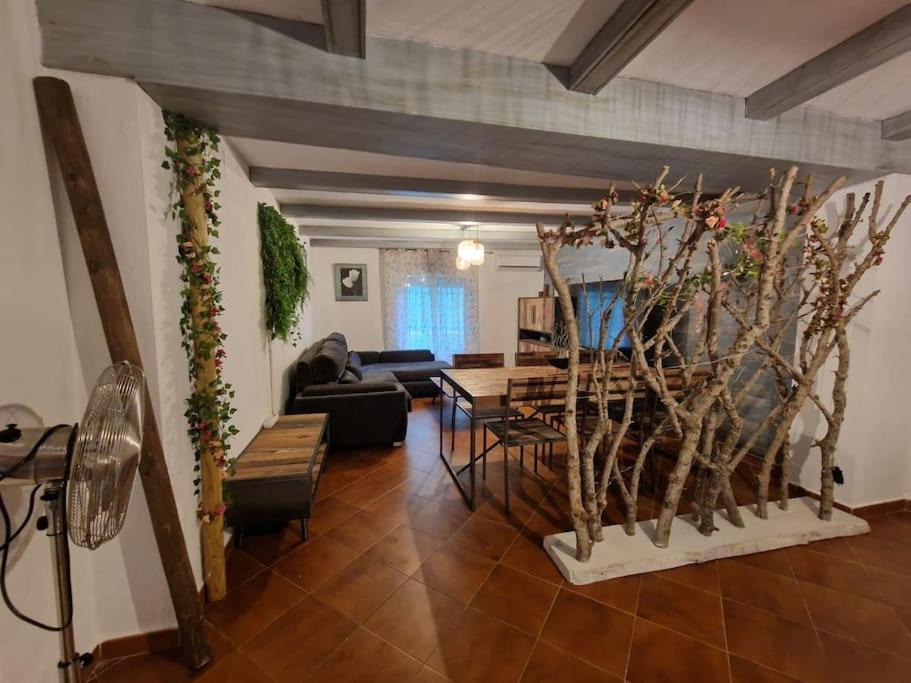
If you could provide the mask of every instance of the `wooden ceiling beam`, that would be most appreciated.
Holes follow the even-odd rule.
[[[557,225],[563,218],[565,213],[550,211],[530,210],[525,212],[513,211],[480,211],[468,209],[426,209],[356,206],[321,205],[297,203],[282,203],[281,212],[286,216],[294,219],[327,220],[411,222],[424,223],[524,225],[534,226],[538,222]],[[591,212],[574,214],[569,217],[578,223],[586,223],[591,220]]]
[[[274,189],[389,195],[411,195],[446,198],[464,198],[468,197],[487,200],[552,203],[591,203],[601,198],[606,194],[608,183],[601,187],[572,187],[525,185],[476,181],[409,177],[264,167],[250,167],[249,178],[255,186]],[[621,199],[631,199],[633,191],[621,192]]]
[[[569,90],[596,95],[636,56],[650,44],[693,0],[624,0],[579,55],[569,70]]]
[[[744,119],[742,98],[617,77],[597,98],[566,90],[546,64],[465,50],[444,49],[421,43],[367,36],[371,60],[343,59],[308,41],[290,37],[299,33],[291,21],[284,32],[239,15],[203,5],[172,0],[37,0],[43,66],[132,78],[161,106],[217,127],[223,135],[561,175],[647,182],[666,163],[674,179],[687,175],[684,187],[689,187],[701,171],[707,192],[733,186],[763,188],[770,166],[801,165],[801,174],[811,174],[820,183],[844,173],[854,183],[890,172],[911,172],[911,143],[882,140],[880,123],[810,109],[786,114],[773,123]],[[142,18],[142,31],[136,31],[136,17]]]
[[[911,111],[907,111],[889,118],[882,121],[882,135],[883,139],[893,141],[899,141],[911,138]]]
[[[456,228],[398,227],[329,226],[323,225],[299,225],[298,229],[301,235],[319,238],[348,239],[381,239],[405,241],[417,240],[459,242],[469,234],[473,238],[476,234],[482,242],[515,243],[526,243],[537,244],[536,232],[531,226],[526,231],[512,231],[483,229],[476,233],[474,229],[466,231]]]
[[[746,116],[751,119],[765,121],[773,118],[798,106],[911,50],[911,4],[907,4],[753,93],[746,98]]]
[[[366,0],[321,0],[324,30],[327,50],[332,53],[362,59],[366,59]]]

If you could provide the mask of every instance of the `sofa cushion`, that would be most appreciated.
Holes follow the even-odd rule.
[[[391,381],[392,382],[359,382],[352,384],[331,383],[316,385],[312,385],[299,395],[306,397],[319,396],[332,396],[348,394],[366,394],[371,393],[405,391],[399,382]]]
[[[338,381],[341,384],[355,384],[360,383],[361,378],[359,377],[353,372],[347,369],[346,369],[341,376]]]
[[[380,362],[380,352],[374,351],[358,351],[352,353],[356,354],[360,358],[361,366],[365,365],[374,364]]]
[[[435,360],[434,354],[429,350],[422,349],[420,350],[401,350],[383,351],[379,352],[378,363],[410,363],[431,361]]]
[[[398,362],[378,363],[363,367],[365,380],[376,372],[391,372],[401,382],[424,380],[439,376],[439,370],[451,367],[448,363],[441,361],[423,361],[419,362]]]
[[[297,393],[315,382],[310,364],[310,360],[315,356],[319,349],[322,342],[322,338],[309,346],[300,356],[296,365],[294,384]]]
[[[363,373],[362,384],[388,383],[398,383],[399,380],[393,372],[381,368],[377,368],[375,365],[363,368]]]
[[[316,353],[309,360],[311,372],[315,383],[322,383],[335,381],[341,376],[345,368],[348,356],[347,345],[344,337],[336,332],[324,339]]]

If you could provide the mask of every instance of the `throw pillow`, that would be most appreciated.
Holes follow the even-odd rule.
[[[345,368],[346,373],[352,374],[359,380],[363,380],[363,373],[361,368],[359,364],[355,364],[349,361]]]

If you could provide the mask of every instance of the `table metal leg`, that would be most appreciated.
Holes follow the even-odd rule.
[[[485,425],[483,428],[483,434],[482,475],[482,479],[486,480],[487,462],[487,455],[488,451],[487,442],[487,429]]]
[[[450,427],[451,433],[451,453],[453,453],[455,448],[455,430],[456,420],[457,400],[457,396],[454,395],[452,400],[451,419]]]
[[[472,403],[470,426],[471,430],[470,439],[470,458],[469,462],[470,484],[470,500],[469,505],[471,510],[475,511],[476,482],[475,469],[476,445],[476,430],[475,409]]]
[[[453,465],[452,458],[454,454],[454,440],[453,444],[453,451],[447,456],[443,450],[443,436],[444,422],[442,401],[441,399],[439,426],[439,455],[453,481],[466,503],[473,511],[475,503],[475,490],[476,486],[474,464],[476,446],[475,433],[476,423],[474,417],[474,407],[472,403],[471,414],[471,419],[470,460],[468,464],[458,469]],[[470,471],[470,486],[466,487],[458,475],[467,467]],[[449,383],[453,391],[451,398],[453,402],[457,401],[459,393],[455,385],[450,381]],[[441,392],[447,380],[441,376]]]
[[[443,389],[444,381],[441,375],[440,390],[439,419],[439,456],[443,458],[443,402]]]
[[[509,474],[508,470],[509,454],[507,442],[504,438],[501,443],[503,444],[504,454],[503,461],[504,459],[504,507],[505,513],[508,517],[510,511],[509,496]]]

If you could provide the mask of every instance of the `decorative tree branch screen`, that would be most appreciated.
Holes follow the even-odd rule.
[[[808,400],[823,414],[828,431],[816,444],[821,454],[822,485],[820,515],[825,520],[832,512],[836,444],[845,412],[849,354],[847,326],[877,292],[858,297],[854,294],[863,276],[882,261],[885,244],[911,199],[907,198],[888,220],[881,218],[882,181],[859,202],[849,193],[840,223],[831,227],[817,214],[845,179],[836,180],[817,196],[811,194],[810,179],[798,183],[796,166],[781,175],[771,171],[767,188],[755,196],[731,188],[715,198],[703,198],[701,176],[690,194],[679,194],[680,182],[667,186],[668,167],[627,206],[620,206],[614,186],[595,207],[591,222],[580,227],[567,220],[556,231],[537,226],[540,247],[564,317],[571,380],[567,389],[567,487],[579,561],[589,560],[594,543],[602,539],[602,518],[612,486],[624,503],[627,534],[635,534],[642,479],[659,450],[672,452],[676,460],[666,478],[654,542],[666,548],[685,488],[691,492],[692,515],[702,534],[713,534],[715,509],[722,504],[731,523],[743,525],[731,485],[731,475],[747,456],[759,457],[756,515],[766,519],[773,471],[779,465],[780,505],[786,507],[791,425]],[[560,249],[597,244],[626,254],[622,284],[589,320],[577,320],[568,280],[557,265]],[[743,403],[761,377],[772,373],[779,398],[759,420],[743,419]],[[830,402],[816,394],[816,378],[833,352],[838,364]],[[576,413],[580,372],[594,394],[595,415],[580,425]],[[590,364],[581,365],[579,325],[590,325],[598,342]],[[612,312],[623,308],[623,334],[607,333]],[[794,358],[785,340],[801,329]],[[866,240],[859,244],[855,233],[866,215]],[[583,283],[583,289],[603,287],[603,283]],[[747,215],[744,221],[729,220],[733,215]]]

